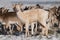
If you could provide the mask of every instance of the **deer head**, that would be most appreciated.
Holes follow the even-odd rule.
[[[2,14],[7,13],[9,9],[5,8],[2,8]]]
[[[49,9],[52,14],[55,15],[57,12],[57,7],[55,6]]]
[[[15,12],[20,10],[22,5],[24,4],[13,4],[13,9]]]

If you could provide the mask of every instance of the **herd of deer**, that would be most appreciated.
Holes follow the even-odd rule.
[[[22,6],[23,6],[22,4],[15,4],[13,5],[13,10],[14,10],[14,12],[9,12],[9,9],[3,7],[2,8],[0,8],[0,28],[2,27],[3,28],[3,30],[0,29],[0,31],[3,31],[4,30],[6,32],[6,34],[12,34],[13,32],[16,32],[12,30],[16,30],[20,32],[22,32],[23,31],[23,26],[25,28],[25,34],[26,34],[26,36],[29,36],[30,35],[30,33],[33,35],[35,30],[35,31],[36,34],[38,32],[38,28],[39,30],[42,29],[41,34],[44,35],[48,36],[48,31],[51,27],[57,27],[57,28],[60,28],[60,6],[58,8],[56,6],[49,9],[43,9],[43,7],[40,7],[40,5],[38,4],[36,6],[30,6],[25,8],[25,9],[22,9]],[[38,27],[38,22],[39,22],[40,26]],[[31,32],[29,31],[29,28],[31,28]],[[4,26],[1,26],[2,23]],[[25,27],[23,25],[25,25]],[[34,24],[36,24],[34,25]],[[35,26],[36,25],[36,26]]]

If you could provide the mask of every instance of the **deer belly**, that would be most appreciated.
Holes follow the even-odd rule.
[[[23,23],[27,22],[26,21],[26,19],[24,18],[19,17],[20,21]]]
[[[16,21],[9,21],[10,24],[18,23],[17,24],[19,23]]]

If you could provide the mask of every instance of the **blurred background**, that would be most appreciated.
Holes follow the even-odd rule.
[[[23,3],[25,5],[31,5],[38,4],[42,5],[46,8],[49,8],[51,6],[59,6],[60,4],[60,0],[0,0],[0,7],[4,7],[2,6],[9,8],[11,12],[12,10],[12,4],[17,3]]]

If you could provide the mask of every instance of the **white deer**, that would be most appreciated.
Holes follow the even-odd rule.
[[[45,34],[47,37],[48,33],[48,25],[47,27],[46,22],[48,18],[48,14],[49,12],[42,9],[33,9],[22,12],[20,9],[22,5],[16,4],[15,7],[17,12],[16,12],[18,17],[21,21],[21,22],[25,24],[26,28],[26,36],[30,35],[29,34],[29,30],[28,32],[29,23],[30,24],[37,21],[41,23],[41,26],[42,24],[45,29],[43,29],[42,34],[46,33]],[[33,26],[32,27],[33,29]]]

